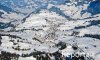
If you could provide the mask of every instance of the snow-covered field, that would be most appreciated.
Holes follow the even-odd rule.
[[[12,7],[10,8],[14,8],[15,11],[17,11],[17,14],[16,12],[12,12],[8,13],[4,10],[0,8],[0,13],[3,12],[3,14],[0,14],[0,52],[3,51],[8,52],[12,54],[14,54],[14,53],[19,55],[21,56],[17,59],[20,60],[36,60],[36,58],[32,56],[22,57],[20,57],[24,54],[31,54],[31,53],[39,51],[39,52],[52,53],[59,51],[63,54],[61,55],[67,56],[71,54],[78,53],[84,53],[90,57],[92,57],[96,60],[100,60],[100,15],[99,13],[97,14],[92,15],[92,13],[88,12],[88,7],[91,2],[87,1],[83,1],[80,3],[79,1],[75,1],[67,2],[64,0],[53,0],[47,0],[35,1],[36,0],[32,1],[31,0],[28,2],[26,1],[28,0],[25,0],[27,3],[25,8],[26,9],[27,6],[31,8],[28,10],[24,10],[26,11],[26,14],[23,10],[19,9],[20,7],[19,6],[15,8],[12,6],[13,2],[11,5],[7,5]],[[56,45],[60,43],[58,42],[64,42],[66,45],[67,46],[63,49],[59,49],[63,46],[58,46]],[[78,47],[77,51],[76,49],[75,51],[72,47],[73,45],[77,45]],[[38,7],[35,3],[37,2],[37,4],[42,3]],[[6,0],[2,3],[8,2]],[[29,2],[33,2],[32,5]],[[27,5],[29,3],[31,5]],[[32,12],[33,7],[34,9],[33,11]],[[24,4],[23,8],[25,6]],[[45,7],[45,8],[42,7],[46,6]],[[20,13],[21,11],[23,12],[21,13]],[[35,11],[35,7],[36,9]],[[18,12],[19,10],[20,12]],[[86,60],[88,60],[87,58]],[[0,1],[2,2],[1,0]],[[98,6],[99,8],[99,5]]]

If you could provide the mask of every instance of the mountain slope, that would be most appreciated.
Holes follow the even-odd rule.
[[[95,1],[92,2],[84,0],[78,1],[79,0],[75,1],[69,0],[68,1],[64,0],[25,0],[17,0],[19,1],[11,0],[10,1],[6,0],[4,1],[0,0],[0,2],[2,2],[0,9],[0,50],[1,53],[0,54],[3,55],[3,53],[13,54],[19,57],[18,59],[20,60],[25,59],[32,59],[36,58],[40,56],[48,56],[48,54],[52,54],[55,58],[57,53],[57,55],[61,54],[65,56],[66,57],[72,54],[75,54],[80,53],[79,56],[82,53],[86,55],[85,60],[93,60],[91,59],[99,60],[100,55],[99,51],[100,53],[100,32],[100,15],[99,13],[100,9],[98,8],[99,6],[99,2]],[[95,10],[94,7],[90,4],[92,4],[95,6]],[[97,4],[93,4],[96,2],[97,2]]]

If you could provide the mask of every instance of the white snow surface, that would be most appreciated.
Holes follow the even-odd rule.
[[[99,60],[100,58],[100,23],[94,25],[90,23],[97,21],[100,22],[100,14],[99,14],[92,16],[91,15],[91,14],[87,12],[82,15],[81,16],[81,11],[87,9],[85,8],[89,5],[87,4],[82,5],[84,6],[79,6],[75,7],[75,5],[71,4],[70,5],[66,4],[65,5],[61,4],[62,5],[56,5],[50,4],[49,3],[48,8],[49,9],[53,6],[60,8],[62,10],[64,14],[72,18],[73,19],[69,19],[62,16],[55,12],[50,12],[49,10],[45,9],[43,9],[38,13],[34,14],[33,12],[28,18],[26,18],[25,22],[22,22],[22,19],[27,16],[26,15],[13,13],[8,14],[4,11],[2,11],[6,13],[3,15],[1,15],[5,18],[0,18],[0,22],[7,23],[11,22],[11,23],[15,25],[15,27],[10,27],[2,29],[0,29],[0,34],[4,34],[5,36],[0,35],[2,39],[1,40],[2,44],[0,46],[0,51],[4,51],[12,53],[15,53],[20,55],[25,54],[29,54],[33,52],[38,51],[49,53],[53,53],[59,50],[59,47],[55,46],[58,42],[65,42],[67,46],[65,49],[61,50],[62,54],[66,56],[67,55],[68,57],[68,53],[71,54],[75,52],[77,52],[72,49],[71,45],[75,44],[76,42],[80,49],[81,49],[87,54],[94,54],[94,56],[95,60]],[[20,57],[19,60],[36,60],[36,59],[32,57],[28,57],[24,58]],[[89,36],[90,37],[85,36],[86,34],[95,35],[99,35],[99,38],[95,37],[94,38]],[[56,34],[55,35],[54,37],[48,35],[52,33],[52,32]],[[14,37],[8,36],[8,34],[10,35],[19,36],[15,38]],[[20,49],[18,50],[14,49],[16,48]],[[94,18],[89,18],[92,17]],[[86,18],[88,19],[85,19]],[[19,37],[21,38],[18,38]],[[35,39],[36,38],[38,39]]]

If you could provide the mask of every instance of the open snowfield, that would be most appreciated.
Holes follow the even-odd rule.
[[[100,13],[93,14],[95,13],[91,12],[88,12],[88,10],[90,3],[93,3],[90,1],[86,1],[86,0],[79,2],[81,1],[73,1],[67,2],[64,0],[53,0],[40,0],[42,1],[37,0],[31,1],[33,0],[28,1],[28,0],[23,1],[25,0],[19,1],[21,2],[11,0],[11,4],[7,5],[8,8],[9,7],[15,11],[13,12],[8,13],[7,11],[2,8],[0,8],[0,52],[4,51],[13,54],[17,54],[21,57],[18,58],[18,60],[36,60],[36,57],[31,56],[23,57],[21,56],[24,54],[30,55],[31,53],[39,51],[39,52],[52,53],[59,51],[65,56],[69,56],[70,54],[79,53],[84,53],[90,57],[93,57],[94,60],[100,60]],[[66,46],[64,49],[59,49],[63,46],[56,46],[60,43],[58,42],[64,42]],[[76,50],[75,51],[72,47],[74,44],[78,46],[78,49]],[[5,3],[7,2],[10,3],[6,0],[1,4],[0,2],[0,6],[1,6]],[[20,4],[22,1],[23,3],[21,6],[14,3],[17,2]],[[4,8],[6,5],[6,4],[3,6]],[[15,8],[13,7],[16,5],[17,5]],[[11,5],[16,4],[13,6]],[[99,5],[96,6],[100,7]],[[1,3],[2,1],[0,0],[0,1]],[[86,60],[88,60],[87,58]],[[100,4],[100,1],[99,2]],[[42,5],[39,5],[40,4]]]

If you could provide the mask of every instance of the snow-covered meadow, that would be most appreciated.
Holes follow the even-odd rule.
[[[39,52],[48,53],[52,53],[52,54],[58,51],[63,55],[65,56],[69,56],[70,54],[81,53],[85,53],[89,57],[93,57],[93,59],[98,60],[100,59],[100,14],[99,12],[96,8],[100,10],[100,9],[96,7],[100,7],[99,5],[96,5],[94,11],[92,6],[91,8],[92,3],[95,3],[95,1],[88,1],[86,0],[76,1],[56,0],[34,0],[35,1],[31,0],[30,1],[26,0],[19,1],[19,5],[17,5],[16,1],[10,0],[10,2],[6,0],[4,2],[2,1],[0,0],[2,3],[2,4],[0,3],[0,6],[5,5],[2,7],[9,7],[9,9],[13,9],[14,11],[9,10],[12,12],[7,11],[3,8],[0,8],[0,47],[0,51],[2,55],[2,51],[4,51],[13,54],[18,54],[19,56],[18,60],[36,60],[36,57],[32,57],[36,54],[31,55],[32,54],[33,53],[38,51]],[[60,48],[64,46],[62,45],[64,44],[60,45],[58,44],[61,42],[65,43],[66,47],[65,47],[62,49]],[[74,46],[77,45],[79,49],[75,50],[73,49],[73,45]],[[22,58],[23,54],[32,56],[23,57]],[[12,2],[10,3],[12,4],[6,5],[7,1],[8,3]],[[20,6],[21,1],[23,4]],[[95,4],[99,4],[100,2],[100,1],[97,3]],[[98,11],[98,13],[96,12],[95,11],[95,10]],[[84,59],[87,60],[89,59]],[[13,5],[14,3],[15,5]],[[14,6],[16,5],[16,7]]]

